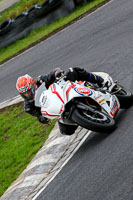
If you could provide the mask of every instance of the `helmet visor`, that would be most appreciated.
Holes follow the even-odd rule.
[[[31,88],[31,89],[23,93],[20,93],[20,94],[25,100],[30,101],[28,100],[33,100],[35,95],[35,88]]]

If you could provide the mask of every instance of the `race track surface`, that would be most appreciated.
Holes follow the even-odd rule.
[[[47,73],[55,67],[61,67],[62,69],[66,69],[70,67],[79,66],[83,67],[89,71],[103,71],[108,73],[115,79],[119,80],[120,83],[129,89],[133,91],[133,7],[133,1],[129,0],[113,0],[108,4],[69,27],[38,45],[32,49],[26,52],[5,64],[0,67],[0,83],[1,87],[0,92],[0,102],[15,96],[17,95],[15,87],[16,80],[18,76],[28,73],[36,78],[39,74]],[[92,132],[88,138],[79,150],[58,175],[37,199],[38,200],[89,200],[133,200],[133,122],[133,106],[130,109],[122,111],[117,118],[118,128],[111,134],[107,136]]]

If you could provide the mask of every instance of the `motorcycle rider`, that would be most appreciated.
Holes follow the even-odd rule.
[[[48,74],[39,76],[36,81],[30,76],[27,74],[18,78],[16,84],[17,91],[18,91],[20,95],[24,98],[24,111],[38,118],[39,122],[46,124],[50,121],[48,119],[43,117],[41,113],[41,108],[35,106],[34,98],[35,94],[35,91],[44,81],[46,89],[48,89],[50,85],[64,73],[60,68],[56,68],[56,69],[52,71]],[[84,69],[82,68],[76,67],[74,68],[69,68],[65,73],[65,80],[76,81],[87,81],[93,83],[97,83],[99,87],[108,86],[108,88],[110,84],[109,80],[103,79],[103,78],[99,76],[94,74],[95,73],[88,72]],[[77,128],[77,126],[69,125],[64,124],[60,122],[58,122],[59,127],[60,131],[62,134],[71,135],[74,133]]]

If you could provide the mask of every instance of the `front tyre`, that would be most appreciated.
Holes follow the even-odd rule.
[[[114,119],[112,118],[108,115],[100,111],[95,111],[95,113],[90,113],[90,112],[85,110],[81,110],[76,108],[73,112],[71,116],[71,119],[75,122],[82,127],[93,131],[105,133],[109,133],[113,131],[116,127]]]

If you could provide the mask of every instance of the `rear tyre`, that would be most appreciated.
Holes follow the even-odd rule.
[[[105,133],[109,133],[113,131],[116,127],[114,119],[109,116],[108,115],[104,113],[99,111],[95,111],[95,115],[94,113],[90,113],[89,111],[81,110],[76,108],[73,112],[71,116],[71,119],[79,125],[85,128],[93,131]]]
[[[119,100],[120,104],[120,108],[125,109],[130,107],[133,103],[133,94],[129,91],[128,91],[123,88],[122,88],[117,92],[115,94]],[[117,87],[120,87],[118,84]]]

